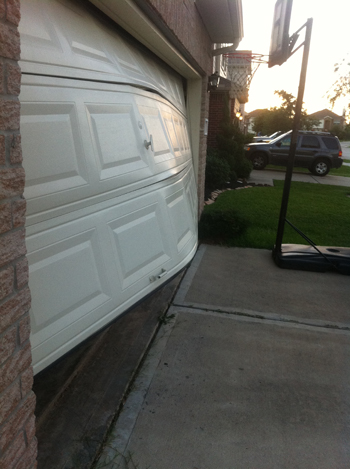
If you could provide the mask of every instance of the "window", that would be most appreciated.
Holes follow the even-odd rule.
[[[339,150],[339,147],[338,142],[335,138],[327,137],[322,137],[322,140],[324,144],[325,144],[328,149],[333,150]]]
[[[318,148],[320,147],[319,142],[317,137],[313,136],[303,136],[301,146],[305,148]]]
[[[287,136],[282,139],[281,140],[280,148],[285,148],[290,147],[291,140],[291,136],[289,136],[291,135]]]

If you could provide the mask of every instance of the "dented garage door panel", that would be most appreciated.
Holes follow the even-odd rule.
[[[114,319],[181,270],[193,258],[197,245],[197,195],[181,78],[149,54],[142,53],[112,28],[109,21],[105,23],[95,16],[77,0],[27,0],[23,6],[21,29],[22,50],[21,125],[23,162],[26,173],[25,195],[27,202],[26,238],[29,264],[29,284],[32,295],[31,323],[32,333],[31,339],[34,371],[37,373]]]
[[[169,185],[161,182],[154,187],[137,191],[131,200],[123,201],[117,199],[94,206],[77,213],[73,213],[54,220],[29,227],[27,235],[28,258],[30,266],[30,286],[32,294],[32,354],[37,372],[94,332],[98,330],[134,303],[153,290],[187,264],[194,254],[197,243],[197,225],[192,188],[195,181],[191,165]]]
[[[132,84],[157,91],[180,110],[185,112],[185,105],[182,80],[180,76],[170,70],[165,66],[160,66],[159,61],[150,54],[145,54],[119,34],[113,26],[110,20],[102,20],[91,14],[89,5],[82,6],[80,2],[72,0],[29,0],[22,3],[21,8],[22,15],[19,28],[21,36],[21,64],[22,72],[27,73],[54,76],[80,78],[87,80],[97,80],[105,82]]]
[[[95,198],[95,203],[106,197],[112,197],[167,178],[182,170],[191,159],[186,120],[177,109],[161,97],[153,96],[148,92],[126,86],[104,85],[51,78],[24,76],[20,98],[21,102],[21,127],[22,143],[26,153],[24,164],[27,179],[25,193],[28,203],[28,224],[36,223],[51,216],[46,210],[56,209],[56,214],[72,209],[76,210],[86,199]],[[147,149],[144,143],[152,139],[153,144]]]

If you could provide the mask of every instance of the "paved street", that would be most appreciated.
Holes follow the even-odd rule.
[[[350,141],[345,141],[347,142],[341,142],[342,149],[343,153],[343,158],[346,159],[350,159]]]
[[[349,439],[350,435],[350,332],[349,277],[331,273],[319,273],[283,270],[275,267],[270,251],[202,245],[184,279],[168,313],[169,321],[163,325],[148,355],[113,431],[98,467],[114,468],[191,469],[344,469],[349,467],[350,453]]]

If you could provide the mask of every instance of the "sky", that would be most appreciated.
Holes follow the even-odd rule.
[[[332,109],[327,97],[327,92],[336,78],[334,71],[334,64],[340,61],[350,53],[350,0],[293,0],[291,23],[289,32],[290,36],[302,26],[308,18],[313,18],[313,24],[304,98],[305,108],[309,114],[326,108]],[[303,47],[283,64],[270,68],[265,64],[260,65],[252,80],[249,95],[249,101],[245,107],[246,112],[250,112],[256,109],[280,106],[281,100],[274,94],[275,90],[284,90],[297,97],[301,66]],[[236,50],[250,50],[254,53],[268,55],[269,51],[274,8],[276,0],[242,0],[243,12],[244,37]],[[346,101],[343,99],[335,104],[333,111],[341,115]],[[305,28],[301,33],[298,44],[302,42],[305,34]]]

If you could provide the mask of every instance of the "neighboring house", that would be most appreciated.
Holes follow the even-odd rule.
[[[1,346],[0,423],[2,434],[0,450],[0,468],[35,468],[36,451],[32,359],[35,372],[40,371],[172,277],[193,258],[197,246],[197,219],[203,206],[206,145],[206,124],[209,114],[208,77],[215,71],[212,51],[216,44],[238,44],[242,36],[242,0],[185,0],[181,1],[133,0],[23,0],[2,0],[0,7],[2,93],[0,122],[1,266],[1,305],[0,322]],[[232,109],[238,108],[234,97]]]
[[[345,122],[345,116],[340,116],[331,111],[327,109],[325,109],[308,115],[308,118],[319,121],[319,125],[315,126],[313,130],[329,131],[335,125],[339,125],[343,129]]]
[[[254,120],[263,112],[267,111],[267,109],[257,109],[255,110],[245,114],[245,127],[247,132],[250,133],[254,133],[253,127],[254,125]]]

